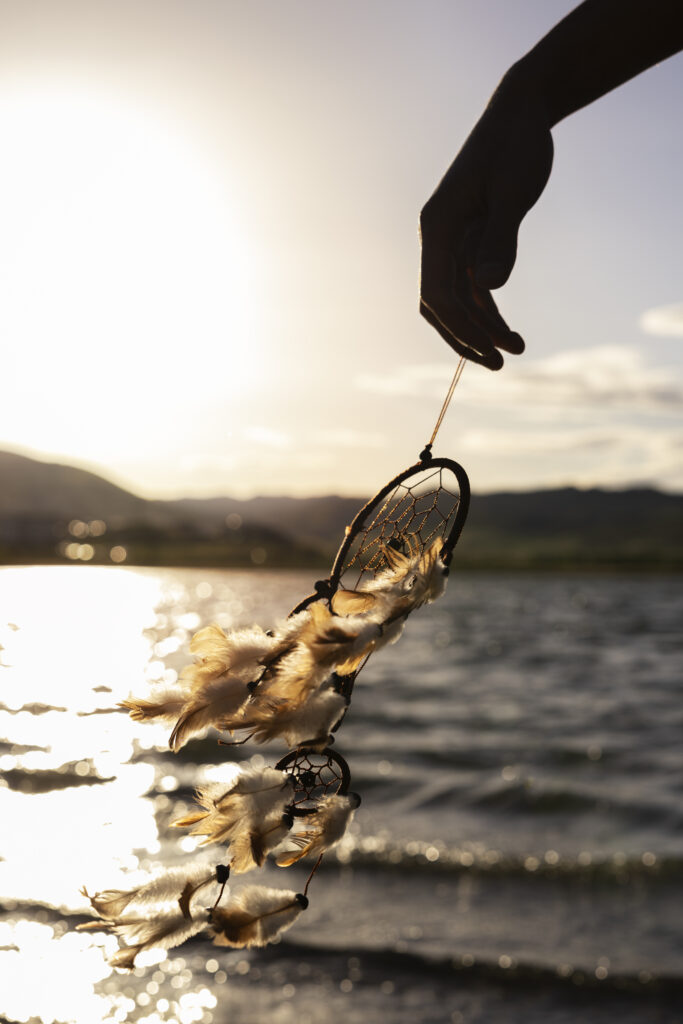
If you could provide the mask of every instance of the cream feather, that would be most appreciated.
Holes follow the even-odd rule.
[[[215,908],[211,914],[211,927],[215,945],[245,948],[264,946],[275,939],[282,931],[291,926],[308,904],[306,897],[293,891],[281,890],[258,886],[247,886],[234,896],[226,907]]]
[[[347,699],[330,686],[312,693],[301,703],[292,705],[285,699],[262,694],[257,690],[252,699],[253,703],[250,709],[252,736],[256,742],[264,743],[282,736],[290,750],[304,744],[313,748],[326,746],[331,732],[346,710],[348,703]]]
[[[306,627],[300,631],[296,646],[276,664],[269,668],[254,693],[256,698],[263,695],[285,701],[291,710],[305,702],[311,693],[319,689],[334,669],[341,665],[359,665],[371,650],[374,642],[381,634],[381,625],[364,615],[342,616],[333,614],[323,602],[315,602],[309,609],[310,614]]]
[[[408,615],[415,609],[432,602],[442,595],[446,587],[448,572],[440,556],[443,546],[441,538],[434,541],[420,552],[418,540],[409,535],[407,542],[408,552],[404,554],[388,546],[383,549],[383,555],[388,567],[372,579],[361,584],[356,591],[341,590],[332,598],[332,609],[341,615],[356,610],[359,618],[361,614],[379,627],[379,634],[367,647],[363,656],[367,655],[397,641],[401,635]],[[337,671],[343,675],[350,675],[357,671],[362,661],[362,657],[353,657],[337,666]]]
[[[293,651],[297,645],[304,639],[311,625],[311,611],[310,607],[298,613],[289,617],[278,624],[274,632],[274,645],[270,651],[267,661],[268,666],[276,664]]]
[[[408,536],[407,542],[408,550],[406,555],[387,546],[382,551],[389,568],[377,575],[374,579],[359,587],[359,592],[369,592],[376,596],[380,603],[389,599],[391,603],[402,602],[401,612],[405,613],[437,599],[445,590],[447,578],[447,568],[440,557],[444,542],[439,538],[420,551],[418,540]],[[394,608],[395,615],[400,609]]]
[[[378,625],[365,615],[339,616],[332,613],[323,602],[316,602],[311,609],[315,632],[307,639],[307,644],[313,652],[316,663],[329,670],[353,657],[362,656],[378,635]]]
[[[247,696],[246,683],[258,678],[263,671],[263,660],[277,641],[257,626],[233,631],[228,635],[215,623],[199,631],[192,639],[190,648],[197,661],[183,670],[177,688],[159,692],[146,699],[131,698],[118,706],[127,708],[134,720],[159,719],[181,719],[173,743],[175,749],[189,738],[220,719],[220,715],[233,716]]]
[[[303,819],[305,830],[291,835],[290,842],[299,848],[294,851],[289,850],[282,853],[276,860],[278,866],[286,867],[307,856],[319,855],[329,849],[342,839],[360,802],[360,798],[355,792],[344,795],[333,795],[325,797],[320,801],[315,812]]]
[[[348,616],[329,615],[331,620],[314,643],[313,647],[319,663],[344,675],[348,675],[358,671],[362,663],[373,651],[382,634],[382,623],[374,616],[365,613]]]
[[[143,908],[177,905],[185,917],[191,917],[191,903],[197,893],[212,884],[216,884],[215,870],[209,870],[201,865],[188,868],[172,868],[143,884],[130,890],[106,890],[90,896],[85,888],[80,891],[89,900],[94,911],[102,917],[111,920],[119,919],[127,912],[138,911]]]
[[[223,675],[206,681],[195,687],[191,697],[183,707],[170,737],[169,744],[172,750],[176,751],[191,738],[204,732],[206,728],[213,726],[221,730],[229,727],[226,723],[232,722],[242,706],[248,699],[250,695],[245,682],[239,676]]]
[[[111,957],[110,962],[112,966],[130,970],[134,969],[136,957],[144,950],[155,948],[169,949],[179,945],[206,927],[207,923],[206,914],[197,919],[188,919],[181,912],[170,914],[160,913],[154,917],[126,918],[121,920],[101,922],[99,930],[113,932],[127,944]]]
[[[259,769],[250,765],[240,769],[239,773],[217,802],[222,803],[226,796],[236,794],[256,798],[260,794],[264,794],[279,789],[285,789],[291,784],[291,778],[285,771],[267,766]]]
[[[291,622],[284,623],[273,637],[256,626],[226,634],[216,625],[206,627],[193,637],[191,648],[199,660],[183,672],[181,680],[191,691],[191,697],[183,707],[170,739],[172,749],[177,750],[190,738],[212,725],[232,732],[249,728],[249,716],[243,706],[249,695],[245,685],[255,682],[265,675],[285,690],[292,700],[296,693],[300,699],[324,679],[325,671],[316,666],[303,641],[314,631],[314,617],[308,610],[292,618]]]
[[[318,688],[324,681],[329,673],[326,668],[316,663],[313,651],[303,644],[299,644],[279,661],[268,669],[262,679],[252,693],[252,705],[265,697],[285,701],[292,707],[304,702],[309,694]],[[248,721],[253,708],[249,705],[244,708],[244,718]]]
[[[185,670],[188,680],[192,686],[201,685],[213,678],[227,674],[240,678],[245,682],[249,682],[258,677],[277,644],[277,639],[258,626],[236,629],[226,634],[219,625],[213,624],[199,631],[191,638],[190,649],[196,659],[196,664]]]
[[[243,829],[235,834],[230,843],[230,869],[233,874],[245,873],[257,867],[262,866],[269,852],[276,849],[286,837],[292,827],[293,819],[291,812],[284,812],[279,820],[272,823],[267,820],[253,824],[249,829]]]
[[[250,768],[244,770],[229,784],[213,782],[199,788],[196,795],[197,801],[205,811],[188,815],[172,823],[176,827],[194,826],[191,834],[206,836],[203,844],[231,840],[240,832],[248,832],[256,828],[259,822],[267,822],[271,824],[280,817],[293,797],[294,781],[291,775],[273,768],[256,769]]]
[[[146,699],[132,697],[120,703],[116,706],[124,708],[130,712],[130,717],[136,721],[145,721],[153,719],[174,721],[180,714],[187,699],[187,695],[180,688],[158,690],[154,691],[151,697]]]
[[[112,966],[133,970],[136,957],[144,950],[155,948],[167,949],[179,945],[206,926],[207,914],[203,909],[197,914],[193,913],[192,903],[198,893],[211,884],[216,885],[216,873],[199,866],[188,870],[173,869],[132,890],[107,890],[90,897],[85,888],[81,891],[90,901],[93,908],[104,919],[79,925],[78,930],[103,931],[113,933],[127,943],[111,959]]]

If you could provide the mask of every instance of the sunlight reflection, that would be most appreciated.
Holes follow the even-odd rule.
[[[5,859],[0,864],[0,893],[13,899],[40,901],[52,906],[86,909],[88,905],[78,894],[83,884],[97,887],[103,877],[109,878],[138,862],[131,854],[132,848],[158,852],[158,833],[150,801],[139,799],[149,788],[155,774],[152,765],[121,765],[116,782],[99,786],[75,787],[55,792],[30,795],[30,814],[27,795],[0,788],[0,818],[5,821],[21,822],[21,828],[7,830],[2,840],[2,855]],[[50,837],[50,856],[46,857],[46,836]]]
[[[152,646],[143,629],[153,624],[164,586],[158,576],[116,569],[33,568],[0,571],[0,605],[12,614],[13,628],[3,630],[4,659],[0,737],[11,741],[1,761],[6,776],[0,789],[0,816],[21,826],[5,830],[0,845],[0,895],[11,899],[42,901],[47,905],[83,909],[86,905],[78,893],[83,884],[98,885],[101,879],[137,867],[136,849],[156,854],[159,844],[152,800],[143,798],[154,784],[155,768],[151,763],[127,764],[134,752],[134,735],[127,716],[109,710],[142,679]],[[50,836],[50,857],[45,856],[45,837]]]
[[[189,808],[191,789],[206,777],[229,780],[238,768],[231,762],[206,767],[168,756],[168,728],[136,723],[115,707],[118,701],[145,687],[147,678],[173,682],[187,661],[190,634],[207,618],[253,614],[249,602],[262,604],[258,591],[246,597],[217,576],[186,586],[178,573],[110,567],[61,566],[0,569],[0,683],[0,820],[6,824],[0,833],[0,970],[4,1000],[0,1012],[17,1021],[41,1020],[44,1024],[112,1024],[116,1021],[210,1022],[215,999],[188,961],[155,950],[150,958],[161,965],[153,978],[114,972],[107,961],[118,945],[116,938],[99,932],[74,932],[74,924],[91,909],[80,889],[131,888],[186,854],[209,863],[211,852],[196,850],[197,837],[169,835],[168,822]],[[99,522],[72,521],[73,543],[81,546],[101,529]]]
[[[94,994],[94,985],[110,975],[110,968],[91,937],[72,932],[56,937],[53,927],[38,923],[21,921],[14,925],[0,924],[0,960],[3,982],[4,1012],[13,1020],[24,1022],[37,1018],[44,1024],[60,1021],[68,1022],[103,1021],[113,1009],[113,998]],[[113,937],[109,944],[117,945]]]
[[[13,668],[3,678],[2,702],[6,707],[21,708],[28,698],[54,705],[67,700],[71,709],[91,710],[95,704],[92,695],[93,687],[105,684],[115,693],[124,695],[127,687],[137,683],[150,646],[140,630],[154,621],[153,609],[160,595],[160,580],[154,576],[104,567],[90,567],[86,587],[77,568],[67,567],[4,569],[0,574],[0,606],[7,611],[18,628],[0,638],[5,648],[4,661]],[[73,629],[65,629],[64,609],[68,609]]]

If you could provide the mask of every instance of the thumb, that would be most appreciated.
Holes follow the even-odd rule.
[[[506,209],[492,212],[480,238],[473,269],[476,284],[481,288],[490,289],[500,288],[508,279],[515,263],[517,248],[517,236],[521,218],[517,218]]]

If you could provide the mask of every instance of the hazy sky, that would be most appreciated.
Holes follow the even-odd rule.
[[[415,458],[432,429],[457,358],[417,315],[418,214],[506,69],[575,4],[556,0],[214,0],[0,1],[0,334],[3,352],[0,447],[93,467],[145,495],[370,492]],[[610,486],[643,482],[683,490],[683,134],[683,56],[678,55],[557,126],[555,169],[545,193],[522,225],[518,266],[498,300],[505,317],[527,339],[527,354],[509,361],[499,374],[468,365],[436,447],[464,464],[476,491],[573,483]]]

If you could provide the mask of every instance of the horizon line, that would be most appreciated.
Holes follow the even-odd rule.
[[[357,492],[344,493],[327,491],[307,494],[295,494],[283,492],[254,492],[248,495],[237,496],[223,491],[202,495],[182,493],[172,496],[146,493],[137,489],[117,474],[108,470],[103,464],[84,459],[69,459],[59,455],[24,446],[3,444],[0,448],[0,455],[14,455],[34,462],[71,469],[76,469],[99,478],[135,497],[147,502],[217,501],[224,500],[246,502],[262,499],[282,499],[302,501],[329,498],[364,501],[371,495]],[[640,480],[618,485],[608,485],[596,483],[580,483],[569,481],[549,485],[545,484],[529,485],[522,487],[501,486],[472,492],[480,497],[507,494],[524,494],[568,490],[583,492],[595,490],[610,493],[648,490],[674,497],[683,496],[683,491],[665,488],[661,484]]]

